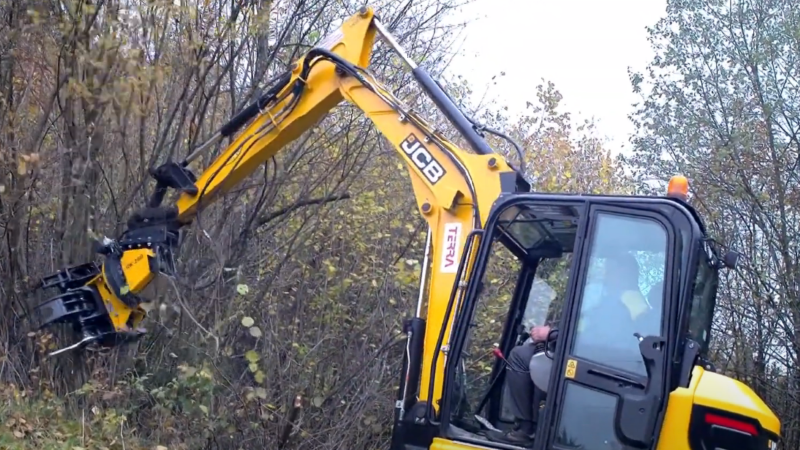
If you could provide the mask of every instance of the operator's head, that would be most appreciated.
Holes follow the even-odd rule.
[[[625,290],[638,289],[640,272],[640,268],[638,262],[634,256],[626,252],[620,252],[609,256],[606,260],[605,267],[606,281],[607,287],[617,290]]]

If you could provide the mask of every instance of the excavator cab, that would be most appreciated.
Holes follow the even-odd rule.
[[[779,424],[766,405],[745,385],[715,374],[704,356],[708,347],[720,270],[735,266],[738,253],[724,252],[708,235],[697,212],[677,194],[660,197],[571,195],[516,193],[502,195],[493,207],[486,224],[463,301],[456,314],[446,364],[440,423],[441,447],[435,438],[432,448],[510,448],[603,450],[610,449],[770,448],[778,440]],[[514,405],[526,407],[534,423],[528,438],[507,436],[519,421]],[[548,324],[550,329],[544,342],[531,342],[529,328]]]

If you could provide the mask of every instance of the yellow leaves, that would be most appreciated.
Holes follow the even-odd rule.
[[[34,431],[34,429],[32,425],[28,423],[23,417],[18,417],[9,419],[4,425],[8,428],[13,430],[13,435],[18,439],[22,439]]]
[[[416,285],[419,279],[420,265],[419,261],[412,259],[400,260],[395,266],[396,271],[395,276],[396,281],[401,284],[411,286]]]
[[[249,363],[248,368],[252,374],[253,372],[255,381],[260,384],[263,384],[265,378],[265,374],[260,370],[257,363],[261,358],[259,354],[253,350],[250,350],[245,353],[245,358]]]
[[[42,23],[42,15],[39,11],[35,9],[31,8],[27,9],[26,13],[31,20],[34,25],[38,25]]]
[[[264,400],[267,398],[267,392],[265,388],[261,387],[256,387],[254,391],[256,397],[257,397]]]
[[[252,317],[246,316],[244,317],[243,317],[241,321],[241,325],[245,327],[250,327],[254,325],[254,320]]]
[[[27,174],[29,169],[29,165],[33,167],[37,165],[40,161],[40,155],[37,153],[32,153],[28,154],[20,154],[18,159],[17,172],[21,177]]]
[[[602,138],[596,132],[594,123],[590,121],[577,122],[569,114],[560,110],[563,97],[552,83],[546,83],[537,87],[536,102],[529,102],[526,111],[511,127],[511,133],[523,137],[521,145],[531,151],[526,152],[526,164],[534,178],[534,189],[546,192],[592,193],[597,192],[611,193],[619,190],[621,169],[613,165],[610,154]]]
[[[178,370],[182,371],[185,376],[190,377],[196,374],[197,373],[197,369],[191,366],[189,366],[185,364],[182,364],[178,366]]]
[[[265,375],[261,370],[257,370],[255,374],[254,375],[254,380],[259,384],[263,384],[265,379]]]
[[[67,83],[67,95],[72,98],[91,100],[93,96],[92,94],[85,84],[71,77]]]
[[[266,400],[267,396],[267,392],[265,388],[261,387],[254,388],[248,388],[248,391],[245,397],[248,400],[254,400],[256,397],[262,400]],[[270,406],[272,405],[268,405],[268,407]]]
[[[327,259],[323,261],[324,266],[325,265],[329,275],[333,275],[337,272],[337,268],[336,267],[330,259]]]

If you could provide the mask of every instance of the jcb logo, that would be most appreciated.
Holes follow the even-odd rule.
[[[401,144],[401,148],[409,157],[412,161],[422,172],[432,185],[436,184],[446,173],[446,172],[439,162],[435,160],[428,150],[422,144],[418,138],[414,134],[410,134]]]

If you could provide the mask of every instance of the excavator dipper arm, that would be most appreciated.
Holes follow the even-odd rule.
[[[429,240],[417,316],[425,320],[418,400],[437,406],[434,400],[440,398],[444,364],[443,350],[449,341],[451,324],[474,258],[476,235],[471,232],[481,228],[493,203],[501,193],[527,188],[527,183],[504,159],[494,153],[431,77],[409,60],[369,8],[364,8],[300,59],[261,98],[234,117],[216,135],[180,163],[169,162],[150,172],[158,183],[147,208],[137,212],[129,219],[127,231],[116,240],[107,240],[97,251],[105,256],[103,265],[88,264],[65,270],[43,281],[44,287],[58,287],[61,293],[38,308],[42,327],[57,322],[71,323],[80,337],[77,343],[58,352],[82,347],[91,342],[109,347],[141,334],[135,330],[146,314],[139,296],[155,277],[174,275],[173,250],[178,247],[180,230],[191,223],[198,211],[250,176],[258,167],[305,132],[314,127],[331,109],[345,100],[361,109],[393,146],[407,166],[419,209],[429,226]],[[382,35],[412,69],[416,79],[475,151],[465,152],[437,132],[386,89],[366,69],[377,32]],[[249,122],[245,130],[197,177],[188,168],[192,160],[221,139],[233,135]],[[161,206],[169,188],[180,194],[172,206]]]

